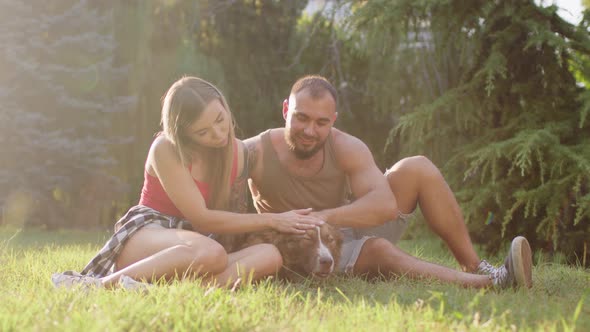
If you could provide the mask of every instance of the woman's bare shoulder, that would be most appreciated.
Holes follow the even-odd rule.
[[[176,148],[173,142],[163,135],[158,135],[154,140],[151,145],[146,162],[146,168],[149,174],[154,175],[153,168],[157,165],[168,165],[172,162],[173,163],[181,163],[177,153]]]
[[[160,159],[161,158],[166,158],[175,157],[175,159],[178,159],[176,146],[171,140],[163,135],[158,135],[154,140],[151,145],[149,154],[154,158]]]

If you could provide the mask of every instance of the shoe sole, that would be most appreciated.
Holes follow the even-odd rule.
[[[512,261],[516,283],[519,286],[524,286],[528,288],[532,288],[532,254],[530,246],[527,240],[523,236],[518,236],[512,241],[511,250]]]

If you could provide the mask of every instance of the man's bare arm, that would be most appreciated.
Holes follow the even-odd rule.
[[[334,144],[338,162],[348,175],[352,192],[356,199],[352,203],[336,208],[317,212],[318,216],[329,223],[342,226],[357,227],[368,227],[380,225],[389,220],[396,219],[398,212],[397,203],[385,177],[378,168],[368,147],[361,140],[341,132],[340,142]]]
[[[252,137],[245,140],[243,142],[248,150],[248,157],[249,177],[255,179],[256,179],[260,169],[262,167],[260,163],[261,161],[261,141],[260,134],[256,136]]]
[[[230,211],[238,213],[248,213],[248,195],[249,197],[247,178],[237,178],[234,182],[231,188],[230,195]]]

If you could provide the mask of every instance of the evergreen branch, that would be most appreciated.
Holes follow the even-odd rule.
[[[577,199],[577,201],[575,205],[577,209],[576,210],[576,214],[573,223],[574,226],[577,226],[581,221],[584,217],[590,219],[590,193],[589,193]]]
[[[575,146],[571,147],[560,145],[554,147],[555,154],[554,158],[561,158],[573,162],[574,170],[572,170],[580,173],[581,174],[590,174],[590,149],[588,146],[588,140],[581,142],[580,146]]]
[[[506,232],[507,225],[511,222],[517,209],[519,209],[525,202],[517,199],[512,205],[505,213],[504,218],[501,225],[501,236],[504,237]]]
[[[590,54],[590,38],[587,31],[584,31],[583,27],[578,28],[561,18],[557,13],[556,8],[552,6],[545,8],[535,6],[535,10],[533,12],[533,17],[541,21],[549,21],[551,25],[552,30],[566,37],[569,41],[570,47],[584,54]]]
[[[589,113],[590,113],[590,90],[585,90],[584,92],[579,95],[578,99],[581,103],[582,105],[580,111],[580,118],[578,128],[583,128],[584,126]]]
[[[535,152],[539,153],[539,149],[548,145],[549,144],[559,144],[559,138],[545,128],[540,130],[524,130],[520,132],[513,139],[508,141],[507,143],[514,146],[511,154],[514,154],[514,158],[512,162],[521,169],[521,176],[525,175],[526,171],[530,169],[532,165],[532,154]]]

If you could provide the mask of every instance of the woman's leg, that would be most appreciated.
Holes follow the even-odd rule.
[[[116,272],[102,279],[103,285],[110,287],[117,283],[121,276],[126,275],[136,279],[156,280],[163,277],[167,279],[188,275],[219,274],[227,267],[228,257],[222,246],[214,240],[195,232],[185,230],[143,227],[130,237],[118,257],[115,266]]]
[[[249,282],[258,280],[264,277],[277,274],[282,266],[282,258],[277,248],[271,244],[257,244],[229,254],[227,266],[224,271],[217,275],[205,278],[205,280],[219,286],[226,287],[232,287],[238,278],[244,281]]]

